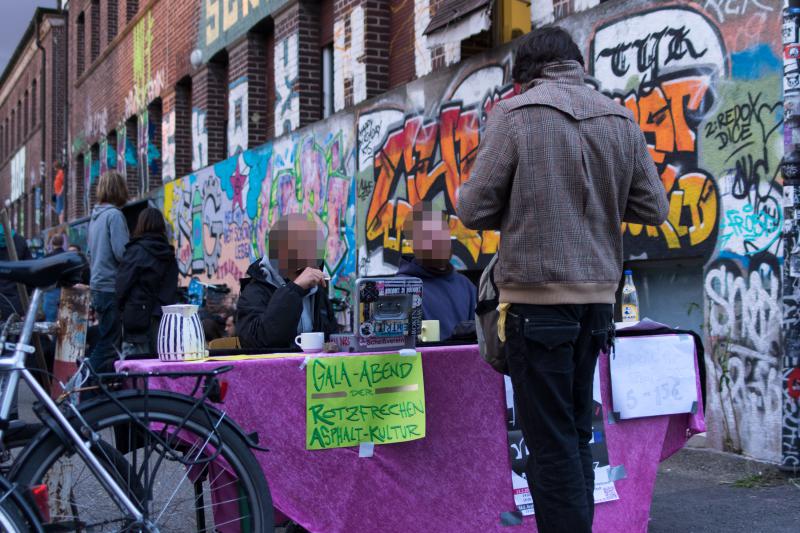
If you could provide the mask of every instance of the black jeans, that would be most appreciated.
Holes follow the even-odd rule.
[[[592,436],[593,374],[599,351],[607,344],[613,316],[611,304],[592,304],[588,305],[512,305],[506,324],[506,352],[513,386],[516,411],[530,455],[526,469],[527,480],[534,502],[536,523],[540,532],[591,533],[594,505],[593,497],[594,477],[591,451],[589,445]]]

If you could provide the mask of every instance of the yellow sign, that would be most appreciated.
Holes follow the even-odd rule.
[[[312,450],[356,446],[363,442],[371,442],[377,445],[394,443],[419,439],[425,436],[425,401],[421,357],[418,353],[413,356],[402,356],[398,354],[361,356],[318,357],[311,360],[306,367],[307,394],[306,411],[307,427],[306,448]]]

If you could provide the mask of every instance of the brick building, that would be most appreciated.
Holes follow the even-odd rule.
[[[37,236],[41,231],[57,222],[58,218],[52,207],[54,163],[63,163],[66,152],[66,113],[67,109],[66,72],[67,37],[65,16],[58,10],[39,8],[34,15],[6,68],[0,77],[0,202],[10,202],[10,215],[14,228],[29,237]]]
[[[459,61],[462,50],[426,49],[424,32],[434,11],[444,0],[233,0],[70,0],[68,11],[70,33],[69,76],[70,98],[69,136],[70,148],[68,211],[70,218],[86,216],[94,200],[93,185],[101,172],[112,167],[125,174],[132,198],[148,196],[162,184],[307,125],[431,72],[432,66]],[[471,41],[463,50],[470,55],[504,39],[487,35]],[[454,3],[471,5],[468,9],[485,8],[487,1]],[[504,0],[509,6],[518,0]]]

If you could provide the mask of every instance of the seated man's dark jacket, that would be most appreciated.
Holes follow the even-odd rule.
[[[307,292],[291,281],[282,287],[278,287],[267,281],[260,265],[260,261],[255,261],[247,270],[248,277],[240,280],[241,287],[236,314],[236,330],[241,346],[246,349],[296,347],[294,342],[303,309],[303,299]],[[326,290],[320,286],[315,295],[313,323],[315,332],[324,332],[327,341],[329,335],[338,331],[338,324]]]
[[[462,322],[474,320],[474,313],[477,303],[477,291],[475,285],[467,278],[458,272],[450,265],[444,271],[439,271],[422,266],[413,256],[403,256],[399,266],[398,275],[417,277],[423,281],[423,295],[422,299],[423,315],[425,320],[439,320],[441,341],[449,339],[457,325]]]

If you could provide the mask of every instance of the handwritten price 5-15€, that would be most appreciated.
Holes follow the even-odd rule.
[[[635,409],[640,401],[636,398],[640,395],[654,398],[657,406],[663,403],[668,403],[672,401],[681,401],[680,388],[680,380],[677,378],[670,377],[664,379],[652,389],[640,390],[629,389],[626,395],[626,400],[627,408],[631,410]]]

